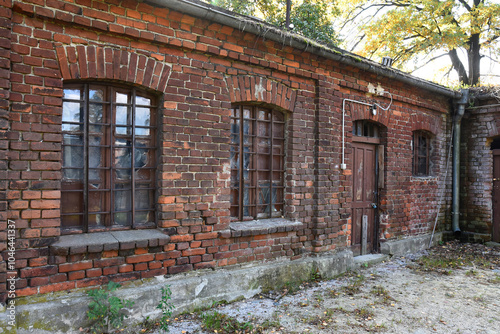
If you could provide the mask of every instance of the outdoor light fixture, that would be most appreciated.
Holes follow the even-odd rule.
[[[374,117],[377,113],[377,105],[375,104],[374,103],[371,107],[371,112],[373,116],[374,114]]]

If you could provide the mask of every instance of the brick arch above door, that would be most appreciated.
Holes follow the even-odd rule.
[[[289,111],[293,111],[294,110],[297,91],[281,83],[264,77],[248,75],[237,75],[239,76],[226,77],[226,81],[230,97],[232,103],[251,102],[261,102],[275,105]]]
[[[165,92],[170,72],[170,67],[157,59],[149,56],[115,48],[89,45],[67,46],[61,46],[56,47],[57,55],[63,80],[100,79],[123,81],[147,87],[156,91]]]
[[[383,127],[388,127],[391,114],[391,109],[386,111],[379,108],[378,107],[376,115],[373,115],[370,106],[363,105],[356,103],[348,102],[346,106],[346,112],[350,113],[352,122],[359,120],[368,120],[379,124],[385,126]]]

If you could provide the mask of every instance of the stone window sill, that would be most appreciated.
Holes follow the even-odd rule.
[[[144,230],[138,230],[116,231],[90,233],[71,235],[63,235],[54,243],[50,247],[51,255],[57,255],[61,256],[68,255],[90,253],[96,253],[104,251],[133,249],[137,248],[156,247],[165,245],[170,241],[170,237],[159,230],[153,229],[146,229]]]
[[[304,228],[304,224],[300,222],[296,221],[292,221],[282,218],[274,218],[272,219],[264,219],[241,222],[230,223],[229,231],[225,231],[222,235],[222,237],[241,237],[261,235],[283,232],[286,232],[302,230]]]
[[[430,175],[424,176],[420,176],[412,175],[411,177],[411,181],[429,181],[436,180],[439,178],[436,176]]]

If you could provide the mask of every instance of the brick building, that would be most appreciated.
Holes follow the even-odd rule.
[[[500,119],[500,110],[498,92],[485,88],[474,89],[473,102],[464,116],[461,145],[462,145],[461,166],[461,208],[461,222],[462,230],[471,234],[474,239],[481,241],[491,241],[500,242]]]
[[[0,268],[0,302],[7,301],[8,226],[15,223],[15,267],[17,297],[99,285],[111,280],[125,281],[251,262],[285,258],[293,260],[350,249],[355,255],[374,252],[393,241],[431,234],[436,220],[440,229],[450,229],[451,174],[448,156],[454,103],[462,94],[334,48],[328,48],[249,17],[244,17],[192,0],[110,1],[0,0],[0,141],[1,159]],[[487,137],[496,136],[499,131],[486,126]],[[484,221],[491,220],[491,210],[485,209]]]

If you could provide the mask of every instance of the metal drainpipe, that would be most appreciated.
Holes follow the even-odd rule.
[[[468,103],[469,95],[469,89],[461,89],[462,97],[457,102],[457,108],[453,120],[453,130],[454,134],[453,139],[453,164],[452,169],[453,173],[452,178],[452,230],[456,237],[460,236],[461,232],[459,225],[460,211],[460,207],[459,203],[460,197],[460,147],[461,125],[461,120],[464,114],[466,105]]]

